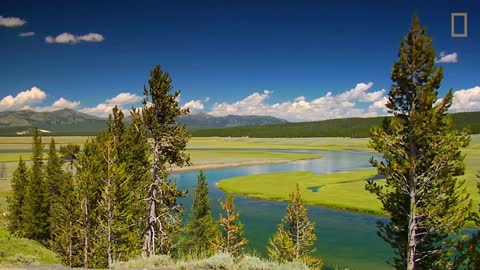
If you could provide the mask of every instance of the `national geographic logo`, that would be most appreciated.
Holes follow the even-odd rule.
[[[466,38],[468,34],[468,14],[466,13],[452,13],[451,16],[451,37],[453,37],[458,38],[456,37]]]

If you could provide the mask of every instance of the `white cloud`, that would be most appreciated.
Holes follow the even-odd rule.
[[[59,108],[65,108],[72,109],[76,108],[80,105],[80,101],[74,101],[74,102],[66,100],[67,99],[61,98],[60,98],[52,104],[52,107]]]
[[[4,97],[0,100],[0,111],[19,110],[19,109],[28,108],[32,105],[40,102],[44,100],[47,96],[45,92],[40,89],[36,87],[32,87],[31,89],[20,92],[15,97],[11,95]]]
[[[454,92],[453,97],[452,105],[449,110],[453,112],[470,111],[480,111],[480,86],[476,86],[469,89],[465,89],[459,90]]]
[[[385,95],[383,98],[372,103],[369,107],[369,111],[372,112],[382,112],[385,114],[386,114],[388,109],[387,109],[386,105],[388,101],[388,99]]]
[[[0,27],[17,27],[22,26],[27,23],[26,21],[20,18],[16,17],[6,17],[0,16]]]
[[[55,37],[51,36],[47,36],[44,40],[48,43],[52,43],[71,44],[75,44],[81,42],[100,42],[104,40],[104,38],[101,34],[95,33],[90,33],[85,35],[79,36],[74,35],[69,33],[63,33]]]
[[[457,63],[458,61],[458,56],[456,52],[449,54],[448,54],[445,52],[441,52],[439,58],[435,60],[435,63]]]
[[[104,103],[99,104],[94,107],[83,108],[79,110],[85,113],[94,115],[102,117],[106,117],[111,113],[116,104],[125,114],[131,108],[125,108],[126,105],[131,105],[140,102],[142,99],[142,97],[135,94],[127,93],[121,93],[116,96],[110,99],[106,99]]]
[[[35,111],[42,112],[54,111],[62,109],[76,109],[80,106],[80,101],[71,101],[67,100],[62,97],[54,102],[49,106],[41,107],[32,107],[34,108],[29,107],[27,108]]]
[[[201,100],[192,100],[186,103],[181,107],[184,109],[189,108],[190,110],[190,112],[196,112],[204,109],[204,105]]]
[[[21,32],[23,33],[19,33],[18,36],[21,37],[30,37],[35,35],[35,32]]]
[[[338,96],[339,99],[345,101],[354,101],[358,100],[364,102],[373,102],[378,100],[382,98],[386,92],[385,89],[370,93],[365,93],[373,86],[373,82],[368,82],[370,83],[358,83],[355,87],[355,88],[349,90],[343,93]]]
[[[107,104],[118,105],[120,106],[123,105],[133,104],[141,101],[142,99],[142,97],[135,94],[127,93],[121,93],[116,96],[110,99],[107,99],[106,102]]]
[[[386,91],[383,89],[372,92],[368,92],[372,87],[374,83],[359,83],[353,88],[337,95],[335,95],[330,92],[322,96],[309,101],[303,96],[296,97],[293,100],[280,103],[268,104],[267,100],[274,92],[266,90],[261,93],[254,93],[242,100],[230,103],[225,102],[221,103],[215,103],[210,113],[214,115],[226,115],[230,114],[249,115],[268,115],[283,118],[292,121],[308,121],[348,117],[362,117],[382,115],[386,112],[381,105]],[[371,103],[370,107],[366,108],[367,103]]]

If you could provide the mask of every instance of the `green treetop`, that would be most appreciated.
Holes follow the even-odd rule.
[[[302,261],[308,265],[311,269],[321,269],[322,265],[321,259],[313,257],[311,253],[315,251],[312,247],[316,239],[315,231],[315,223],[311,222],[308,217],[306,208],[301,199],[299,186],[297,183],[296,190],[290,194],[290,203],[287,208],[287,212],[281,223],[277,227],[277,231],[270,240],[267,248],[270,259],[282,262],[290,261]]]
[[[454,245],[445,243],[454,239],[464,225],[470,208],[470,201],[463,187],[463,182],[453,177],[464,172],[464,156],[459,149],[468,145],[469,138],[466,132],[458,132],[452,129],[452,124],[447,112],[452,103],[452,91],[448,92],[444,98],[438,100],[438,91],[443,75],[443,69],[435,66],[435,52],[432,47],[432,38],[426,35],[425,29],[421,28],[418,17],[414,16],[410,30],[399,45],[398,61],[394,63],[391,77],[393,81],[388,97],[387,108],[394,114],[393,118],[385,119],[382,128],[372,128],[370,146],[383,155],[383,161],[372,159],[371,163],[386,179],[385,185],[380,185],[374,181],[369,181],[366,188],[377,196],[390,216],[390,222],[379,226],[380,236],[395,249],[396,253],[393,264],[398,269],[449,269],[452,265],[451,257]]]

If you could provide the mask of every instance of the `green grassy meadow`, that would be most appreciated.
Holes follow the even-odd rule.
[[[10,234],[5,226],[1,224],[0,229],[0,265],[8,265],[27,264],[31,265],[46,264],[60,264],[61,262],[58,256],[53,252],[47,249],[42,245],[36,241],[23,238],[18,238]]]
[[[303,201],[307,204],[324,206],[341,209],[366,213],[383,214],[380,203],[374,196],[364,189],[366,179],[367,179],[377,174],[374,169],[318,175],[309,172],[292,172],[272,173],[256,175],[241,176],[220,181],[216,186],[229,193],[239,194],[258,199],[277,200],[288,201],[290,193],[294,190],[298,182],[300,189]]]

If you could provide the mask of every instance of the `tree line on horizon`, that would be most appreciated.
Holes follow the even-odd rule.
[[[147,257],[160,254],[184,257],[208,257],[219,251],[241,256],[247,242],[232,198],[228,197],[220,204],[225,213],[217,222],[211,214],[207,183],[203,172],[199,173],[189,220],[182,226],[183,207],[176,200],[187,195],[169,177],[169,165],[185,166],[190,164],[190,159],[185,150],[189,135],[185,127],[176,121],[176,117],[188,113],[178,105],[179,91],[173,92],[169,75],[157,66],[152,70],[148,88],[144,88],[143,111],[132,109],[132,124],[126,127],[123,112],[115,108],[110,116],[107,129],[85,143],[83,150],[68,171],[64,170],[52,138],[46,164],[41,160],[42,143],[38,132],[34,132],[32,164],[29,169],[21,159],[13,176],[12,185],[13,195],[8,199],[10,231],[16,235],[37,240],[61,255],[64,263],[70,266],[97,267],[110,267],[115,261],[124,261],[139,255]],[[389,222],[378,222],[378,234],[394,249],[395,255],[389,263],[396,269],[420,270],[441,269],[480,269],[480,230],[468,236],[461,229],[471,220],[480,227],[480,214],[472,211],[472,202],[465,189],[464,182],[457,178],[465,172],[464,154],[460,151],[470,143],[468,131],[455,129],[447,112],[452,103],[453,95],[451,91],[437,103],[438,92],[443,76],[443,69],[435,66],[435,52],[432,46],[432,39],[420,25],[418,17],[414,15],[410,31],[401,42],[397,61],[393,66],[391,77],[393,82],[388,97],[387,107],[395,116],[384,119],[381,126],[371,129],[370,146],[382,155],[382,161],[372,158],[370,162],[387,180],[383,183],[367,181],[365,189],[376,195],[390,217]],[[314,269],[322,269],[322,259],[312,255],[315,224],[309,220],[298,186],[290,197],[285,216],[267,245],[269,257],[277,261],[300,261]]]

